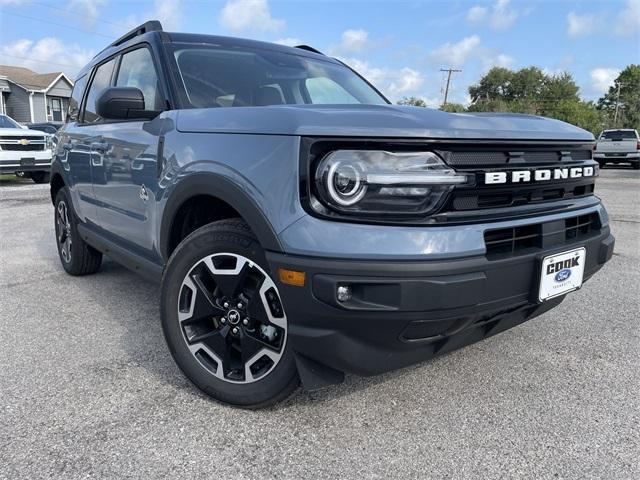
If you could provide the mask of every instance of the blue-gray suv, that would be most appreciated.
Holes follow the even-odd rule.
[[[244,407],[265,406],[288,396],[300,383],[309,390],[342,381],[346,373],[370,375],[403,367],[501,332],[557,306],[569,292],[577,289],[611,258],[614,243],[605,209],[593,192],[599,165],[591,158],[595,140],[590,133],[560,121],[516,114],[453,114],[422,108],[396,106],[348,66],[307,46],[290,47],[240,39],[164,32],[158,22],[148,22],[114,42],[79,72],[73,91],[67,123],[58,133],[51,180],[57,244],[63,268],[72,275],[94,274],[100,267],[103,254],[152,279],[161,280],[161,323],[171,354],[186,376],[199,388],[220,401]]]

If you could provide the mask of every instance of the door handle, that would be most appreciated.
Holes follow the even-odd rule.
[[[92,142],[90,145],[91,150],[97,152],[101,154],[106,154],[109,149],[109,144],[106,142]]]

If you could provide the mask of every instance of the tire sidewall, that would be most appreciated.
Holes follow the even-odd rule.
[[[260,245],[250,233],[229,226],[212,224],[199,229],[187,237],[176,249],[169,261],[163,277],[161,293],[161,318],[164,335],[171,353],[178,365],[188,378],[201,390],[222,402],[238,406],[257,407],[263,404],[273,403],[274,399],[288,395],[292,389],[292,382],[297,382],[297,371],[288,338],[283,353],[277,365],[264,377],[251,383],[235,384],[217,378],[204,368],[191,352],[186,344],[178,318],[178,299],[183,280],[192,267],[206,256],[218,253],[232,253],[244,256],[257,264],[273,278]]]

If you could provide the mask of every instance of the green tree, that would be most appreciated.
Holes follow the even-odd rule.
[[[614,83],[606,94],[598,100],[597,108],[601,111],[606,122],[606,127],[632,128],[640,130],[640,64],[631,64],[624,69],[614,81]],[[616,104],[618,101],[618,120],[614,122]]]
[[[545,101],[552,100],[550,101],[561,99],[566,100],[579,101],[579,87],[575,82],[571,74],[567,72],[564,72],[556,75],[546,76],[543,82],[542,96]]]
[[[404,97],[400,100],[398,102],[399,105],[425,107],[428,105],[426,103],[422,98],[410,96],[412,97]]]
[[[547,74],[537,67],[530,67],[515,71],[497,67],[492,69],[480,79],[479,83],[470,87],[469,91],[472,101],[468,108],[471,112],[504,112],[523,113],[546,116],[568,122],[597,134],[601,129],[603,124],[600,112],[592,102],[583,102],[579,96],[579,88],[571,74],[565,72],[554,75]]]
[[[470,87],[469,92],[473,104],[498,100],[507,100],[511,98],[511,86],[514,76],[514,72],[506,68],[500,67],[494,67],[482,77],[479,83]]]
[[[465,106],[461,104],[457,103],[448,103],[442,106],[441,105],[440,110],[453,113],[458,113],[465,112],[466,110]]]

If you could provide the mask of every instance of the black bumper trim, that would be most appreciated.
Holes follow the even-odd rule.
[[[336,371],[368,375],[380,373],[405,366],[493,335],[541,314],[559,304],[564,297],[556,298],[541,304],[537,301],[541,261],[544,256],[584,246],[587,252],[584,274],[585,282],[611,257],[615,241],[605,226],[599,234],[582,241],[497,260],[489,260],[483,256],[446,260],[422,261],[373,261],[311,258],[268,252],[267,259],[273,272],[281,267],[306,272],[307,282],[303,288],[280,284],[279,288],[290,324],[289,332],[291,344],[296,353]],[[337,284],[353,284],[354,299],[340,304],[335,295]]]

